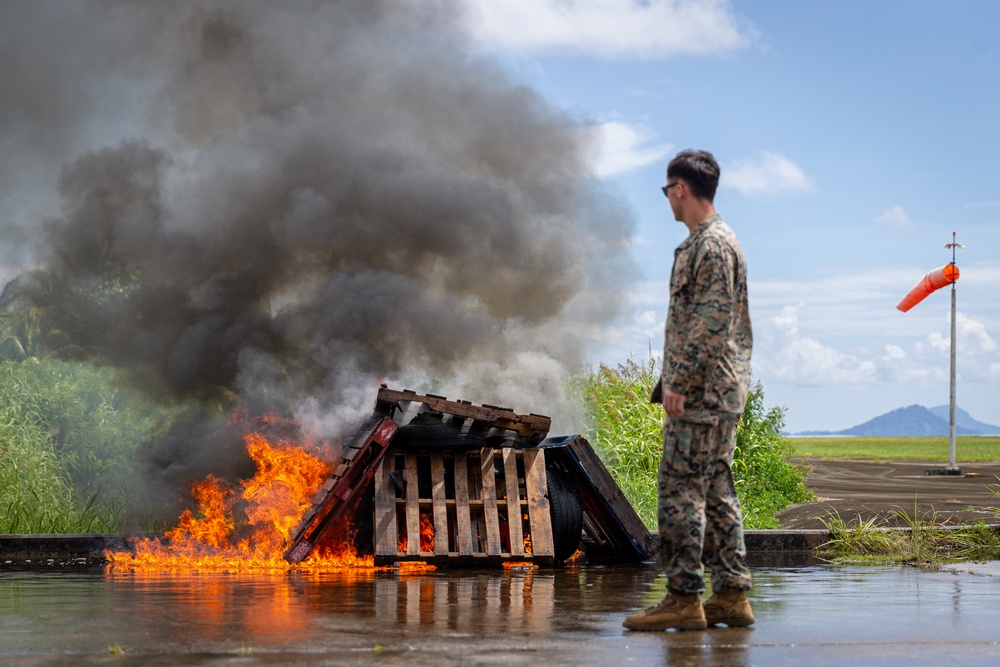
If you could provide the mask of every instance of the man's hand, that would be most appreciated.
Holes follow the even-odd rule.
[[[663,397],[663,406],[668,416],[673,417],[678,417],[684,414],[684,405],[686,396],[665,389]]]

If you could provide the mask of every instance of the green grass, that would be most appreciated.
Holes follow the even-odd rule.
[[[116,532],[122,529],[122,513],[131,496],[129,487],[140,479],[135,473],[137,449],[161,433],[178,413],[174,407],[153,402],[126,386],[118,372],[85,363],[47,359],[29,358],[22,362],[0,361],[0,533],[11,534]]]
[[[649,404],[649,392],[659,376],[659,361],[654,358],[643,365],[630,360],[615,367],[603,365],[578,381],[577,389],[585,402],[592,423],[586,436],[598,450],[609,471],[644,523],[652,529],[657,525],[658,469],[661,457],[663,413],[662,406]],[[746,528],[777,528],[775,513],[793,503],[808,500],[812,494],[804,485],[804,473],[789,462],[792,449],[780,432],[784,422],[782,408],[764,409],[763,389],[759,383],[753,387],[737,429],[737,441],[733,470]]]
[[[947,462],[949,458],[949,437],[935,437],[794,437],[789,439],[794,456],[823,458],[866,459],[881,461],[902,460]],[[1000,460],[1000,437],[980,436],[961,436],[956,438],[956,461],[969,463],[992,462]]]

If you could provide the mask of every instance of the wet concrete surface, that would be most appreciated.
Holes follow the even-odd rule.
[[[815,566],[791,568],[754,567],[755,587],[750,593],[758,623],[751,628],[679,632],[635,633],[620,627],[625,615],[657,601],[663,594],[663,581],[654,565],[579,566],[535,571],[445,570],[419,576],[391,572],[295,573],[275,574],[111,573],[102,567],[39,571],[15,570],[0,572],[0,664],[9,665],[459,665],[704,665],[722,667],[761,665],[1000,665],[1000,566],[975,563],[934,572],[902,567]]]

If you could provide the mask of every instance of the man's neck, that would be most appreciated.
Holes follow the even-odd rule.
[[[690,209],[686,214],[683,221],[689,230],[692,234],[700,223],[710,216],[716,213],[713,202],[694,202]]]

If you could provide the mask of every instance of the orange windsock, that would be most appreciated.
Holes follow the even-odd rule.
[[[959,277],[959,269],[953,262],[926,274],[920,282],[910,290],[906,296],[897,304],[897,309],[905,313],[933,292],[939,289],[957,281]]]

